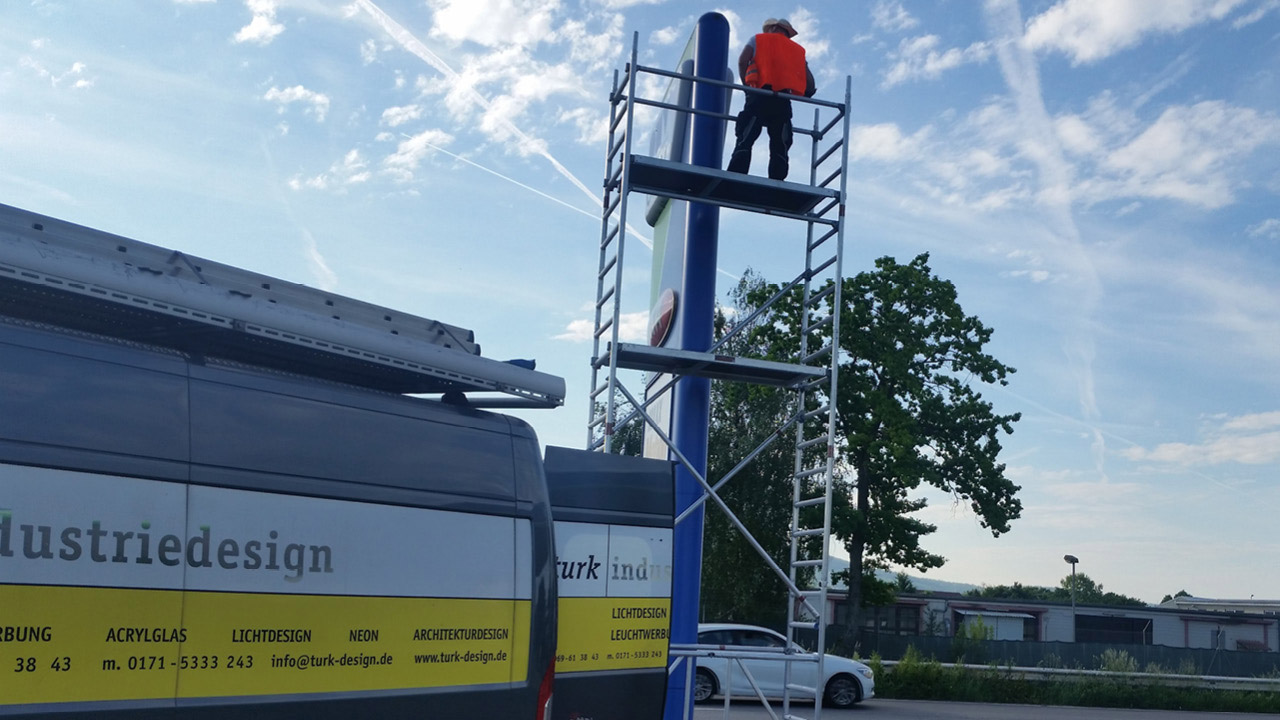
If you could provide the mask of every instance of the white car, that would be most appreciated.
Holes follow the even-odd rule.
[[[737,660],[719,656],[698,656],[695,674],[694,697],[697,702],[707,701],[714,696],[726,694],[726,687],[732,697],[757,697],[743,665],[767,699],[780,699],[783,695],[786,662],[783,657],[787,647],[787,639],[777,632],[761,627],[737,624],[699,624],[697,650],[708,653],[720,651],[753,653],[753,658]],[[823,683],[815,684],[817,662],[792,661],[792,685],[822,688],[826,704],[836,707],[848,707],[874,696],[874,677],[872,669],[861,662],[828,654],[823,657]],[[793,645],[792,652],[801,657],[815,657],[809,653]],[[759,655],[777,655],[775,659]]]

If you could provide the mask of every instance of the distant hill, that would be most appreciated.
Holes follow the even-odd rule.
[[[923,592],[942,592],[963,593],[970,590],[979,589],[980,585],[945,581],[908,575],[918,591]],[[833,574],[848,569],[848,561],[833,556],[830,560],[830,569]],[[883,570],[876,570],[877,578],[887,582],[894,582],[897,573]],[[836,583],[832,587],[844,589],[845,583]]]

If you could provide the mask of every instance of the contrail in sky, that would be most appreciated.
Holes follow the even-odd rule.
[[[318,243],[308,228],[298,219],[288,198],[280,189],[280,183],[274,181],[276,177],[276,166],[267,141],[263,136],[259,142],[272,179],[270,186],[274,188],[276,198],[283,208],[286,216],[299,232],[303,239],[305,255],[315,280],[320,288],[329,291],[336,290],[339,284],[339,278],[329,265],[327,260],[320,251]]]
[[[594,219],[599,219],[598,215],[568,203],[533,187],[478,163],[424,140],[418,140],[424,145],[453,158],[509,182],[574,211]]]
[[[356,0],[356,4],[373,18],[391,38],[403,48],[426,62],[438,71],[465,89],[474,101],[487,110],[491,109],[491,103],[473,87],[464,81],[452,67],[370,0]],[[522,146],[541,156],[551,164],[553,168],[587,196],[596,207],[602,200],[546,149],[546,143],[538,139],[531,138],[504,116],[498,119],[508,131],[520,140]],[[648,247],[652,249],[652,240],[637,231],[628,223],[627,230]],[[465,161],[512,182],[516,181],[474,163]],[[553,198],[522,183],[516,183],[545,197]]]
[[[1077,395],[1084,419],[1093,424],[1099,417],[1093,369],[1096,349],[1090,321],[1101,300],[1102,292],[1096,269],[1084,248],[1073,214],[1071,194],[1073,168],[1065,158],[1055,134],[1053,121],[1045,106],[1035,57],[1020,41],[1024,26],[1017,0],[987,0],[984,9],[992,34],[996,36],[997,57],[1015,107],[1024,146],[1032,150],[1027,153],[1038,168],[1040,185],[1039,202],[1045,209],[1044,217],[1058,242],[1050,249],[1074,282],[1070,314],[1064,313],[1067,333],[1063,348],[1076,375]],[[1105,481],[1105,435],[1094,425],[1092,449],[1095,466]]]

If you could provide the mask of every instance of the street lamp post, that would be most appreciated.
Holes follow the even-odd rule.
[[[1071,596],[1072,618],[1072,626],[1073,642],[1077,641],[1076,624],[1076,564],[1080,561],[1077,557],[1070,554],[1064,555],[1064,561],[1070,564],[1072,568],[1070,591]]]

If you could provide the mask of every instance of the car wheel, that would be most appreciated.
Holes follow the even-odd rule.
[[[717,691],[717,683],[715,677],[710,671],[702,668],[696,670],[693,694],[695,702],[700,703],[708,701]]]
[[[849,708],[861,700],[861,685],[856,679],[849,675],[843,674],[831,678],[827,683],[824,694],[824,699],[828,705],[839,708]]]

